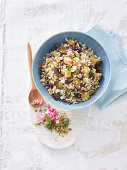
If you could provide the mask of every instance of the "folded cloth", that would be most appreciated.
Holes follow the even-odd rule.
[[[89,35],[99,42],[106,52],[109,58],[111,66],[111,79],[108,87],[105,92],[102,96],[97,102],[97,105],[100,107],[98,108],[103,108],[110,104],[112,102],[121,95],[127,91],[127,60],[125,56],[125,54],[121,45],[120,40],[117,34],[113,31],[104,31],[101,27],[97,25],[87,32],[88,36]]]

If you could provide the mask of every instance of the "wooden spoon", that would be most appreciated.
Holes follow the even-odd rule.
[[[41,106],[43,102],[43,100],[42,96],[36,88],[32,77],[32,53],[30,44],[28,42],[27,48],[28,58],[29,64],[30,74],[32,86],[32,88],[29,94],[28,101],[29,99],[29,103],[31,106],[36,108]],[[40,102],[37,104],[33,105],[33,101],[35,100],[38,100]]]

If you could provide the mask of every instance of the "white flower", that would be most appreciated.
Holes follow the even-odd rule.
[[[68,56],[72,54],[72,51],[68,51],[67,54]]]
[[[55,89],[57,90],[54,92],[58,93],[62,90],[58,89]]]
[[[72,66],[71,71],[72,72],[73,72],[77,70],[77,66]]]
[[[78,78],[82,78],[82,74],[80,73],[78,76]]]
[[[56,86],[54,86],[52,90],[53,92],[54,93],[56,89]]]
[[[59,120],[56,120],[56,124],[59,124]]]
[[[59,97],[62,99],[64,99],[64,96]]]
[[[65,81],[64,77],[61,77],[60,80],[62,81],[60,81],[63,85],[65,82]]]
[[[58,57],[60,54],[60,52],[57,52],[53,55],[56,57]]]
[[[60,60],[63,60],[63,57],[60,57]]]

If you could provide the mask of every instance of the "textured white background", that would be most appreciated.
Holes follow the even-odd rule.
[[[69,0],[0,0],[0,111],[1,109],[0,118],[0,165],[2,170],[73,170],[127,170],[127,97],[125,96],[104,110],[99,110],[96,105],[92,105],[92,109],[91,118],[89,122],[88,128],[85,134],[72,148],[64,150],[52,150],[40,144],[33,130],[33,126],[31,122],[29,106],[27,100],[30,87],[30,78],[27,58],[26,47],[28,40],[31,44],[32,48],[34,54],[43,41],[52,35],[61,31],[72,30],[86,31],[96,24],[100,25],[106,29],[112,29],[119,34],[125,50],[127,52],[127,0]]]

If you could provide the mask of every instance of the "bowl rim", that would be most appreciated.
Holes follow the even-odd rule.
[[[34,82],[35,85],[37,89],[43,97],[45,100],[54,105],[55,105],[52,101],[48,99],[48,97],[43,95],[43,94],[38,87],[36,83],[35,79],[33,75],[34,69],[33,64],[34,66],[35,58],[36,58],[38,53],[44,44],[52,38],[56,37],[55,36],[67,33],[76,33],[83,34],[90,38],[91,39],[92,39],[99,44],[105,53],[106,54],[109,65],[109,77],[107,83],[105,87],[99,95],[98,93],[98,97],[97,95],[96,99],[84,106],[85,105],[80,105],[76,104],[75,103],[76,107],[71,107],[71,105],[66,106],[68,105],[60,106],[59,104],[57,105],[56,103],[56,107],[61,107],[59,108],[71,110],[78,109],[90,106],[91,105],[97,101],[102,96],[106,90],[110,82],[111,78],[111,67],[110,60],[105,50],[101,44],[95,39],[87,34],[83,32],[77,31],[62,31],[64,32],[60,32],[53,35],[49,37],[43,42],[34,55],[32,66],[32,75]],[[64,103],[63,100],[62,102]],[[86,101],[82,102],[83,103]],[[55,100],[54,98],[53,100]]]

